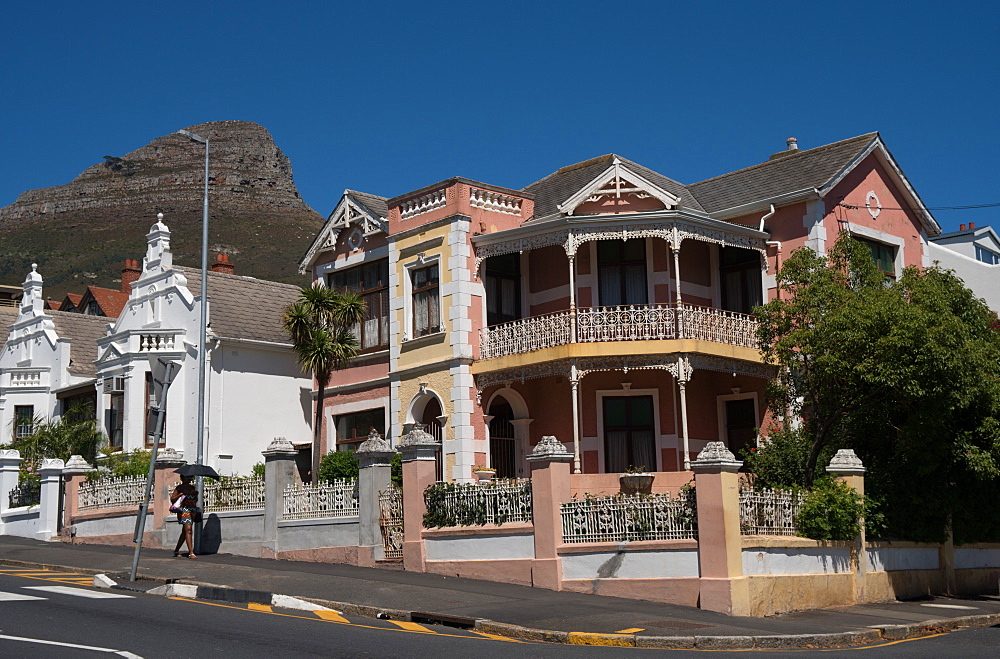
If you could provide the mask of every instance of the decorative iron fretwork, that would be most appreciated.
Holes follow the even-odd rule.
[[[671,498],[668,493],[649,495],[631,495],[604,497],[591,497],[562,504],[561,509],[564,543],[622,542],[644,540],[697,539],[697,520],[694,490],[687,490],[680,498]]]
[[[300,519],[357,517],[359,513],[357,479],[338,479],[332,482],[315,485],[306,484],[298,485],[288,484],[283,493],[282,520]]]
[[[145,490],[146,478],[141,476],[131,477],[109,477],[85,481],[80,484],[78,491],[78,502],[80,510],[90,510],[129,507],[135,506],[142,502]]]
[[[40,504],[41,482],[24,482],[12,489],[9,493],[9,507],[14,508],[36,506]]]
[[[379,493],[380,517],[380,526],[383,540],[384,558],[389,559],[401,559],[404,535],[403,524],[403,500],[401,488],[390,485],[389,490]]]
[[[800,508],[806,497],[805,493],[786,490],[755,489],[744,486],[739,492],[741,531],[742,535],[797,535],[797,519]]]

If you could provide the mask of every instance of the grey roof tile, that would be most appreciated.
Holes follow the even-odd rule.
[[[286,344],[290,344],[290,339],[283,329],[282,316],[284,309],[297,298],[301,289],[297,286],[242,276],[213,272],[209,272],[208,285],[210,328],[215,335],[223,337]],[[178,266],[188,280],[187,286],[195,296],[199,295],[201,283],[201,273],[199,269]]]
[[[871,133],[777,158],[743,169],[686,186],[706,211],[711,213],[771,198],[787,193],[810,188],[820,188],[828,182],[873,141],[878,137],[878,133]]]
[[[60,338],[71,340],[70,361],[67,370],[71,374],[83,377],[96,377],[97,370],[94,362],[97,358],[97,340],[106,335],[109,323],[114,322],[113,318],[83,314],[71,312],[49,311],[48,315],[52,317],[56,332]]]
[[[4,346],[9,335],[9,326],[14,323],[18,315],[18,309],[15,307],[0,307],[0,353],[2,353]]]
[[[380,217],[384,218],[388,218],[388,206],[387,204],[388,198],[352,190],[346,190],[345,194],[351,197],[355,201],[359,203]]]

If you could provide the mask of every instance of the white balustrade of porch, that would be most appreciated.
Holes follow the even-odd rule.
[[[526,318],[483,328],[480,335],[480,359],[487,359],[537,350],[572,343],[574,334],[577,342],[657,340],[689,338],[751,348],[757,347],[757,322],[752,316],[725,310],[684,304],[648,304],[637,305],[578,308],[576,312],[564,311]]]

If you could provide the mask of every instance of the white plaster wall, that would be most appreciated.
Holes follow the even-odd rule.
[[[486,560],[517,559],[534,558],[534,534],[510,534],[508,535],[474,536],[443,538],[425,538],[424,543],[427,561]]]
[[[1000,548],[956,548],[954,551],[954,561],[955,569],[1000,568]]]
[[[687,578],[699,576],[698,555],[697,549],[681,550],[608,552],[562,555],[563,579],[632,578]]]
[[[867,552],[867,559],[868,569],[872,571],[934,570],[938,568],[938,550],[934,548],[896,548],[888,547],[876,548],[868,547]]]
[[[40,506],[34,506],[32,507],[26,507],[10,509],[2,515],[2,523],[0,526],[3,535],[31,538],[35,538],[40,526]]]
[[[205,452],[207,461],[216,464],[220,454],[232,456],[231,472],[247,476],[255,464],[264,461],[261,453],[275,437],[282,436],[293,442],[308,441],[311,437],[311,379],[303,373],[290,349],[264,349],[225,341],[212,355],[212,383],[208,408],[213,414],[208,418],[209,428]]]
[[[930,260],[938,263],[941,267],[953,270],[977,296],[983,298],[993,311],[1000,312],[1000,265],[989,265],[979,261],[972,257],[957,252],[950,248],[931,242],[928,247]],[[970,250],[975,248],[969,243]]]
[[[844,573],[851,571],[850,558],[850,550],[845,548],[796,548],[753,548],[742,552],[743,572],[746,576],[769,575],[818,574]]]
[[[94,537],[99,536],[133,534],[135,530],[136,518],[135,514],[119,516],[74,522],[77,537]],[[153,515],[149,514],[146,519],[145,530],[149,532],[153,527]]]

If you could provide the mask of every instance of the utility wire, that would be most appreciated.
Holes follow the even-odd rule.
[[[886,207],[882,206],[880,210],[900,210],[918,212],[921,210],[962,210],[1000,207],[1000,202],[995,203],[979,204],[975,205],[953,206],[929,207],[924,207],[923,209],[909,208],[900,208]],[[838,206],[856,210],[862,208],[863,206],[847,204],[842,202],[837,204]]]

